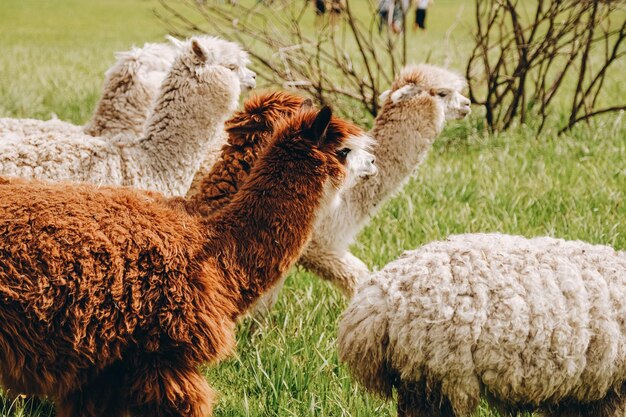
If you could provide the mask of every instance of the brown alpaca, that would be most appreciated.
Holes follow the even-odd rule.
[[[59,417],[80,416],[208,416],[212,409],[212,392],[197,365],[218,360],[231,351],[235,319],[290,268],[310,235],[315,220],[351,174],[345,152],[350,135],[341,124],[332,124],[329,108],[318,111],[303,109],[278,126],[273,140],[231,202],[210,218],[201,215],[201,203],[128,189],[65,183],[52,184],[20,179],[0,179],[0,382],[5,389],[53,398]]]
[[[272,136],[275,126],[283,119],[292,115],[304,104],[310,101],[302,97],[284,92],[274,92],[251,97],[245,102],[243,110],[237,112],[225,123],[225,130],[228,137],[226,144],[222,147],[219,158],[208,172],[201,168],[196,174],[191,187],[187,195],[193,198],[198,198],[205,202],[209,212],[213,212],[228,203],[231,197],[236,193],[261,153],[267,146]]]

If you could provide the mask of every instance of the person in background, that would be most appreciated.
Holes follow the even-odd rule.
[[[379,22],[378,29],[379,27],[379,34],[384,26],[388,25],[389,19],[389,12],[391,8],[392,10],[393,4],[393,0],[379,0],[378,6]]]
[[[415,16],[415,20],[414,31],[419,28],[423,31],[427,30],[426,29],[426,15],[427,9],[433,2],[433,0],[417,0],[417,6]]]
[[[321,16],[325,14],[326,12],[326,7],[325,0],[314,0],[315,11],[317,16]]]
[[[387,25],[395,34],[402,32],[404,19],[409,7],[409,0],[379,0],[378,12],[380,17],[379,24],[379,32],[382,31],[382,26]]]

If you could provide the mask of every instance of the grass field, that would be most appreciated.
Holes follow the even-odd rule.
[[[496,231],[530,236],[547,235],[612,245],[626,250],[626,125],[621,116],[613,113],[558,138],[550,129],[538,138],[524,125],[504,134],[484,135],[478,117],[448,127],[421,168],[402,193],[386,205],[357,240],[353,252],[377,270],[406,250],[452,233]],[[304,271],[293,271],[274,311],[260,322],[244,321],[240,326],[238,350],[233,357],[216,367],[206,369],[207,377],[220,394],[215,416],[395,416],[394,405],[368,395],[350,377],[346,368],[338,364],[335,339],[337,319],[346,303],[337,291]],[[112,52],[159,39],[167,32],[150,11],[156,4],[151,0],[2,0],[0,7],[0,117],[29,117],[46,119],[54,115],[77,124],[87,121],[100,92],[104,72],[115,60]],[[429,54],[433,63],[442,63],[445,55],[437,47],[462,4],[468,7],[466,0],[437,0],[429,16],[430,28],[428,34],[411,35],[416,60]],[[1,415],[45,416],[54,414],[50,406],[25,407],[24,400],[0,403]],[[469,10],[454,35],[456,45],[468,45]],[[623,76],[605,91],[618,97],[624,96]],[[463,48],[452,49],[452,66],[463,65]],[[484,407],[481,417],[497,415]]]

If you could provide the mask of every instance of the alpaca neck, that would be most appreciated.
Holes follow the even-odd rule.
[[[164,186],[166,195],[185,195],[193,179],[193,175],[197,171],[208,148],[211,140],[217,140],[218,134],[231,110],[235,107],[239,92],[225,83],[217,83],[210,89],[205,89],[201,92],[190,90],[189,75],[180,76],[171,76],[189,69],[174,69],[163,83],[161,95],[156,103],[152,114],[148,121],[144,137],[137,144],[140,153],[145,156],[144,172],[149,170],[152,177],[157,178]]]
[[[309,237],[316,217],[316,208],[324,204],[326,196],[324,183],[325,177],[313,161],[294,160],[283,150],[275,148],[273,153],[259,162],[246,182],[228,205],[206,220],[208,229],[214,234],[208,246],[209,257],[228,263],[220,266],[224,276],[224,288],[234,293],[238,310],[235,315],[242,314],[265,292],[277,283],[293,264]]]
[[[135,78],[130,77],[118,86],[110,85],[105,86],[105,91],[98,103],[91,120],[85,125],[83,131],[87,134],[93,136],[103,136],[110,137],[122,133],[138,136],[142,133],[144,124],[147,118],[150,105],[156,92],[150,90]]]
[[[360,222],[364,221],[376,212],[379,207],[402,187],[418,166],[422,163],[436,138],[443,128],[444,120],[444,113],[431,97],[424,97],[413,101],[386,107],[377,117],[371,135],[375,138],[376,144],[374,150],[378,171],[378,175],[358,183],[348,194],[355,215]]]

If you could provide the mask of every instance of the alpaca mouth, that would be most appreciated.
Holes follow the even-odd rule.
[[[253,82],[247,82],[245,81],[241,83],[242,87],[243,87],[242,90],[246,92],[251,90],[255,88],[256,86],[256,82],[252,81]]]
[[[471,114],[471,108],[469,107],[465,108],[463,108],[459,110],[459,119],[462,119],[466,117],[470,114]]]
[[[370,171],[362,173],[361,176],[363,178],[368,178],[373,177],[378,175],[378,168],[375,166],[373,166],[370,170]]]

